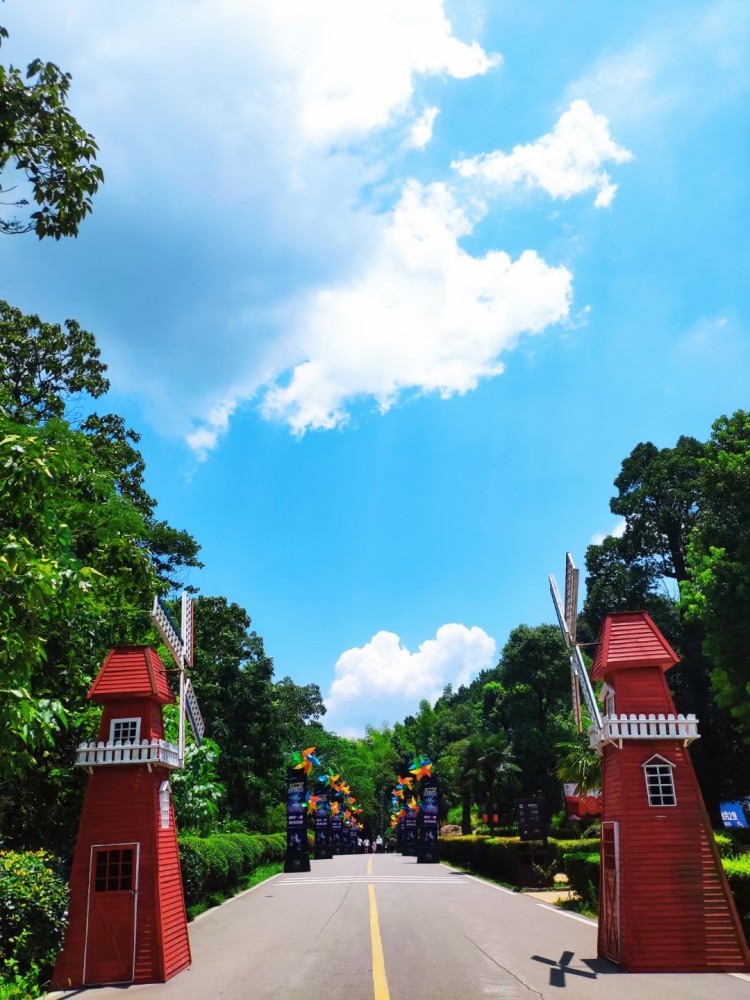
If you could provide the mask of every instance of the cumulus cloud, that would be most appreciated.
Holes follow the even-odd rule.
[[[432,138],[434,121],[439,113],[439,109],[435,106],[427,108],[411,126],[405,145],[408,148],[421,149],[428,145]]]
[[[268,417],[284,420],[296,434],[315,428],[331,428],[346,423],[348,404],[359,397],[373,397],[382,411],[387,411],[404,391],[437,392],[444,397],[474,389],[480,379],[502,373],[501,353],[513,347],[522,333],[537,333],[567,317],[571,298],[572,275],[564,266],[551,267],[529,249],[513,261],[507,253],[493,251],[476,258],[460,247],[460,239],[470,234],[486,210],[484,205],[461,206],[445,184],[424,185],[410,179],[394,209],[382,217],[369,258],[348,282],[314,292],[300,312],[301,335],[296,339],[306,347],[306,358],[293,368],[287,384],[275,384],[264,397],[263,412]]]
[[[605,163],[625,163],[634,155],[611,139],[608,119],[594,113],[587,101],[575,100],[561,116],[551,132],[528,144],[515,146],[510,154],[498,150],[454,162],[453,166],[462,177],[479,179],[491,185],[509,189],[518,186],[528,189],[541,189],[553,198],[567,199],[591,190],[597,192],[594,204],[599,208],[611,205],[617,188],[604,168]]]
[[[385,721],[393,722],[416,710],[422,698],[433,702],[448,683],[458,686],[467,682],[476,673],[495,664],[496,643],[481,627],[453,623],[440,626],[434,638],[421,643],[416,652],[410,652],[395,633],[379,630],[365,646],[350,649],[341,654],[336,664],[334,680],[326,700],[327,711],[326,723],[338,731],[363,732],[367,724],[379,725]]]
[[[622,538],[625,533],[627,525],[626,520],[622,517],[608,533],[599,532],[594,534],[590,540],[590,544],[601,545],[604,541],[606,537]]]

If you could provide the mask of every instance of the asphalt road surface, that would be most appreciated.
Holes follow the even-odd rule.
[[[415,859],[397,855],[355,856],[314,862],[310,873],[278,875],[203,915],[190,925],[193,965],[166,984],[88,989],[52,996],[92,1000],[170,1000],[482,1000],[525,1000],[529,998],[632,1000],[740,1000],[750,1000],[750,975],[629,975],[596,956],[596,923],[439,865],[418,865]]]

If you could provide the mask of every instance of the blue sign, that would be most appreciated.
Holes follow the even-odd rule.
[[[725,828],[748,828],[748,822],[744,813],[741,802],[735,801],[720,804],[722,822]]]

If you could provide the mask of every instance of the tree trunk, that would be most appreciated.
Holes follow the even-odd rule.
[[[472,831],[471,826],[471,799],[464,797],[462,804],[462,814],[461,825],[462,835],[471,835]]]

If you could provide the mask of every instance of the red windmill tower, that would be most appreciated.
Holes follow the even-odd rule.
[[[181,669],[180,746],[165,742],[162,706],[175,702],[161,658],[149,647],[119,647],[110,651],[87,696],[104,707],[97,741],[79,745],[75,762],[90,773],[73,860],[70,881],[70,916],[64,949],[57,958],[53,979],[56,988],[165,981],[188,966],[191,959],[174,816],[169,779],[172,770],[182,766],[184,754],[184,709],[188,711],[198,743],[204,728],[183,667],[192,662],[192,604],[184,594],[182,638],[158,601],[152,616]]]
[[[698,736],[696,716],[678,716],[664,675],[679,659],[646,612],[624,612],[607,615],[599,637],[592,678],[603,683],[604,718],[600,713],[573,634],[574,677],[581,686],[591,716],[590,743],[603,757],[602,817],[598,953],[633,972],[740,972],[750,968],[750,956],[687,748]],[[552,585],[562,628],[572,617],[567,594],[565,612]],[[568,555],[568,573],[577,573]]]

